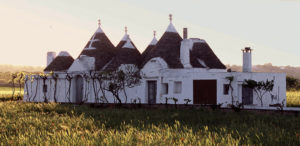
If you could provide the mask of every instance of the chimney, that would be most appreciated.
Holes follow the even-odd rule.
[[[181,41],[180,52],[180,60],[184,68],[192,68],[191,64],[190,63],[190,52],[192,49],[194,43],[192,39],[184,39]]]
[[[187,37],[187,28],[183,28],[183,39],[187,39],[188,35]]]
[[[56,53],[54,52],[47,52],[47,66],[55,59],[56,55]]]
[[[249,47],[244,47],[246,48],[242,50],[243,54],[243,72],[252,72],[252,49]]]

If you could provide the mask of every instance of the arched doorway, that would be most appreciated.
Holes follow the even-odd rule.
[[[77,103],[81,103],[83,99],[83,78],[79,75],[77,75],[75,79],[75,84],[76,86],[75,91],[76,95],[75,96],[75,102]]]

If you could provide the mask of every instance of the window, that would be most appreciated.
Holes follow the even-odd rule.
[[[168,94],[168,83],[162,83],[162,94]]]
[[[223,89],[223,93],[224,95],[228,95],[229,93],[229,84],[224,84]]]
[[[178,94],[181,93],[182,87],[182,82],[180,81],[175,81],[174,84],[174,93]]]

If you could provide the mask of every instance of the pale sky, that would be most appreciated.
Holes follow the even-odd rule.
[[[296,0],[177,0],[88,0],[0,0],[0,64],[30,65],[39,66],[45,66],[46,62],[46,55],[47,51],[54,51],[58,53],[63,50],[67,51],[75,58],[77,57],[97,28],[97,20],[101,18],[102,28],[111,41],[115,46],[119,42],[124,34],[124,26],[128,26],[128,33],[141,53],[153,38],[153,30],[157,30],[157,38],[159,39],[166,29],[169,23],[168,14],[173,13],[173,23],[180,35],[182,35],[182,28],[187,26],[189,37],[193,37],[205,39],[219,58],[225,64],[242,64],[242,54],[240,50],[249,45],[254,50],[253,55],[253,64],[259,64],[270,63],[281,66],[289,65],[294,66],[300,66],[300,1]]]

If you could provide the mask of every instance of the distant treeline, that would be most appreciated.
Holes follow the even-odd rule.
[[[255,72],[271,72],[286,73],[287,75],[288,76],[293,77],[299,79],[300,79],[300,67],[284,66],[274,66],[270,63],[267,63],[263,65],[255,65],[252,67],[252,71]],[[232,65],[227,65],[227,68],[231,68],[233,72],[234,71],[242,71],[242,66]]]
[[[8,65],[0,65],[0,86],[12,86],[11,79],[12,81],[12,75],[15,73],[23,72],[26,73],[38,73],[36,74],[43,72],[43,67],[27,66]]]
[[[284,66],[274,66],[270,63],[266,63],[268,64],[260,65],[255,65],[252,67],[252,71],[255,72],[271,72],[286,73],[287,77],[286,80],[286,84],[287,90],[300,90],[300,67]],[[232,65],[227,65],[227,68],[231,68],[232,71],[236,71],[241,72],[242,70],[242,66]]]
[[[44,68],[45,67],[37,66],[28,66],[12,65],[0,64],[0,72],[4,73],[7,72],[13,73],[18,72],[42,72]]]

